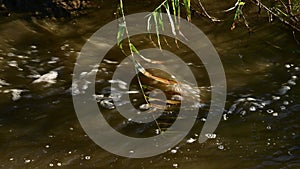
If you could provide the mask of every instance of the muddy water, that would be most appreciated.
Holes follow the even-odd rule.
[[[193,23],[205,32],[216,48],[222,60],[227,78],[228,92],[225,114],[215,133],[216,137],[203,144],[193,142],[205,120],[206,112],[205,106],[199,113],[199,118],[195,127],[181,143],[166,153],[149,158],[141,159],[132,159],[116,156],[100,148],[85,134],[78,121],[72,104],[71,81],[75,60],[84,42],[99,28],[114,18],[116,2],[104,1],[100,9],[95,9],[88,11],[88,15],[72,19],[37,19],[19,14],[14,14],[9,17],[1,17],[0,24],[0,134],[0,164],[1,168],[129,168],[137,169],[144,168],[203,168],[207,169],[220,168],[254,168],[300,168],[300,125],[299,80],[300,64],[299,60],[300,50],[289,30],[275,23],[264,23],[264,18],[253,18],[254,33],[250,34],[241,26],[230,32],[231,16],[225,17],[224,23],[214,24],[203,18],[194,18]],[[99,90],[109,85],[108,81],[116,66],[115,61],[121,60],[120,52],[116,49],[106,59],[97,77]],[[156,125],[145,126],[143,130],[132,130],[122,123],[120,119],[114,117],[115,111],[106,109],[107,118],[116,120],[115,124],[122,132],[141,135],[148,132],[155,131]],[[187,54],[182,54],[183,59],[186,59],[193,72],[204,72],[195,76],[202,80],[204,86],[209,84],[203,66]],[[152,9],[154,5],[150,2],[130,1],[126,6],[129,13],[145,11]],[[145,43],[140,46],[144,48],[150,47],[152,43]],[[231,6],[227,4],[223,4],[224,8]],[[133,82],[133,87],[138,85]]]

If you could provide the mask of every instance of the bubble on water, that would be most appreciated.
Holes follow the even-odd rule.
[[[59,162],[58,161],[57,166],[62,166],[62,164],[63,163]]]
[[[272,96],[273,100],[279,100],[280,98],[280,96]]]
[[[268,113],[270,114],[274,112],[274,110],[270,109],[268,109],[267,112]]]
[[[273,128],[271,126],[267,126],[266,128],[267,130],[271,130]]]
[[[270,100],[266,100],[260,103],[262,104],[260,105],[265,106],[271,104],[273,102]]]
[[[210,139],[212,139],[216,138],[216,134],[213,134],[209,133],[204,135],[206,136],[206,137]]]
[[[228,121],[227,114],[223,114],[223,118],[226,122],[227,119]]]
[[[236,108],[237,104],[233,104],[230,108],[227,113],[230,114],[234,112]]]
[[[121,101],[122,94],[120,93],[111,93],[109,96],[109,98],[113,99],[115,101]]]
[[[31,45],[30,48],[32,49],[36,49],[38,47],[35,45]]]
[[[31,162],[31,160],[29,159],[24,159],[24,163],[27,164]]]
[[[275,118],[276,117],[278,116],[278,113],[276,112],[272,114]]]
[[[239,113],[243,116],[245,116],[247,112],[244,110]]]
[[[13,161],[15,159],[12,157],[8,159],[10,160],[8,161]]]
[[[109,80],[108,82],[112,84],[118,84],[119,88],[124,89],[124,90],[127,89],[127,83],[121,80]]]
[[[160,130],[159,129],[155,129],[155,134],[158,134],[156,135],[160,134]]]
[[[280,88],[279,90],[279,94],[282,95],[286,94],[290,89],[291,91],[291,87],[289,86],[282,86],[281,90]]]
[[[29,57],[28,56],[18,55],[17,57],[21,59],[28,59]]]
[[[69,47],[69,44],[65,44],[59,48],[64,51],[65,49],[66,51],[67,47]]]
[[[285,64],[285,66],[287,69],[291,68],[291,65],[289,64]]]
[[[290,80],[289,79],[288,84],[291,85],[295,86],[296,84],[297,83],[293,80]]]
[[[53,163],[49,163],[49,167],[53,167],[55,165]]]
[[[49,64],[53,64],[57,62],[58,61],[49,61],[47,63]]]
[[[73,131],[75,129],[72,127],[70,127],[69,130]]]
[[[105,99],[100,101],[100,106],[104,107],[102,108],[111,109],[109,110],[115,109],[115,106],[112,102],[112,100]]]
[[[281,111],[282,110],[285,110],[287,108],[284,106],[280,106]]]
[[[10,52],[11,53],[7,53],[7,56],[11,57],[15,56],[15,54]]]
[[[34,75],[29,75],[26,77],[31,78],[38,78],[42,76],[38,74],[32,74]]]
[[[299,67],[298,67],[293,68],[297,71],[299,71],[300,69]]]
[[[249,97],[245,100],[250,101],[256,101],[256,99],[254,98]]]
[[[256,111],[256,107],[254,106],[252,106],[248,109],[251,111]]]
[[[298,78],[298,77],[294,75],[293,74],[292,79],[294,79],[294,80]]]
[[[0,79],[0,85],[3,86],[7,86],[11,84],[8,83],[4,80]]]
[[[177,163],[173,163],[172,166],[176,168],[178,168],[179,165]]]
[[[284,105],[288,105],[290,103],[288,101],[284,101],[283,104]]]
[[[206,120],[206,118],[201,118],[200,120],[203,122],[207,121]]]
[[[132,154],[135,152],[132,150],[130,150],[129,153]]]
[[[172,95],[171,100],[176,100],[180,101],[184,98],[180,95]]]
[[[240,98],[235,102],[243,102],[247,100],[244,98]]]
[[[139,106],[139,109],[144,110],[148,110],[150,107],[150,105],[148,104],[143,104]]]
[[[46,149],[50,148],[50,146],[48,143],[46,146],[45,144],[45,148],[48,148]]]
[[[176,149],[172,149],[170,152],[174,154],[178,152],[177,151]]]
[[[9,66],[14,67],[18,67],[18,66],[17,62],[13,60],[14,61],[9,61],[7,62]]]
[[[103,62],[105,62],[109,64],[119,64],[117,63],[119,62],[106,59],[103,59]]]
[[[187,143],[192,143],[196,141],[198,139],[190,138],[187,140]]]
[[[87,155],[85,156],[85,160],[90,160],[91,158],[91,156]]]
[[[220,150],[224,150],[224,146],[222,145],[218,145],[218,149]]]

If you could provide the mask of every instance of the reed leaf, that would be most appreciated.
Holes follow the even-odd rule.
[[[185,8],[187,13],[187,18],[189,22],[191,19],[191,13],[190,0],[183,0]]]

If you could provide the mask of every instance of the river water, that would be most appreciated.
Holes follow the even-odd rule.
[[[196,138],[200,131],[195,127],[186,138],[175,147],[163,154],[148,158],[140,159],[132,159],[114,155],[102,149],[87,136],[80,125],[73,107],[71,88],[72,80],[72,73],[77,56],[86,40],[98,29],[110,21],[115,20],[114,13],[118,2],[102,1],[99,9],[89,9],[87,15],[71,19],[60,19],[34,18],[27,14],[18,14],[14,13],[9,17],[0,17],[0,135],[0,164],[1,168],[117,168],[158,168],[209,169],[220,168],[224,169],[239,168],[255,169],[278,168],[286,169],[291,168],[300,168],[300,104],[299,100],[300,50],[290,30],[277,23],[266,23],[267,18],[254,17],[250,19],[254,32],[249,34],[246,28],[241,25],[234,30],[230,30],[232,15],[225,17],[223,22],[215,24],[202,17],[194,17],[192,22],[205,33],[218,51],[225,70],[228,90],[225,113],[215,133],[217,137],[202,144],[191,141]],[[117,48],[110,53],[97,77],[99,90],[109,84],[108,80],[119,61],[124,57]],[[127,13],[132,13],[153,10],[154,5],[149,1],[130,1],[125,4]],[[203,80],[203,84],[207,85],[208,79],[202,66],[186,54],[183,54],[193,72],[204,72],[196,77]],[[145,126],[145,130],[132,130],[124,125],[118,125],[120,119],[116,119],[116,124],[123,132],[133,135],[155,130],[156,125]],[[206,109],[200,110],[196,126],[201,126],[204,122]],[[114,119],[113,110],[105,110],[108,118]],[[223,9],[230,7],[229,3],[220,5]],[[151,43],[144,43],[143,49],[149,47]],[[210,100],[208,95],[204,100]]]

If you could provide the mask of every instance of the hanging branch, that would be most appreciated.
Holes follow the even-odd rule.
[[[291,27],[296,30],[300,32],[300,27],[299,23],[298,18],[294,17],[296,18],[295,20],[297,21],[293,21],[292,16],[292,12],[289,13],[291,16],[286,19],[278,14],[278,13],[275,12],[268,7],[259,0],[250,0],[251,2],[255,4],[261,8],[262,8],[272,15],[279,19],[279,20],[285,24],[289,25]],[[289,1],[290,6],[292,6]],[[290,18],[290,22],[289,20]]]

